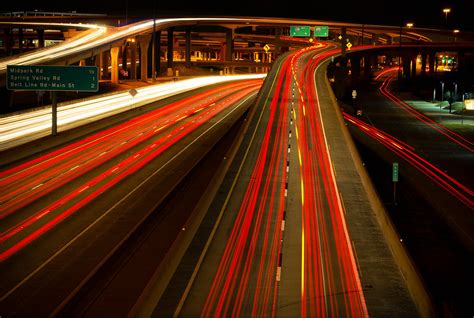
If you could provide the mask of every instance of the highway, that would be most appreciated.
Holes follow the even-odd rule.
[[[75,128],[123,112],[139,107],[160,99],[209,85],[236,80],[264,78],[265,74],[249,74],[245,75],[213,76],[200,77],[151,85],[145,87],[137,88],[133,95],[128,91],[123,91],[111,94],[101,95],[83,100],[60,104],[58,108],[58,132]],[[52,119],[51,106],[38,110],[6,116],[0,119],[0,151],[15,147],[51,134]]]
[[[3,59],[0,62],[0,74],[5,74],[7,65],[16,65],[47,64],[58,57],[66,56],[82,45],[98,39],[107,33],[107,27],[90,24],[55,23],[23,22],[0,22],[0,25],[9,25],[28,26],[32,27],[37,26],[52,26],[52,27],[89,29],[68,40],[53,46],[35,50],[34,51]]]
[[[187,252],[163,295],[152,312],[156,315],[181,316],[282,316],[286,317],[305,316],[313,317],[336,316],[367,317],[370,313],[393,312],[413,314],[414,309],[405,292],[395,299],[389,295],[392,288],[403,290],[401,276],[393,262],[385,257],[391,253],[383,247],[376,265],[368,264],[364,250],[354,251],[354,242],[361,238],[349,236],[344,206],[352,201],[346,199],[344,204],[340,196],[325,131],[315,75],[321,63],[341,51],[328,44],[321,44],[309,48],[298,50],[277,61],[266,79],[234,167],[222,186],[226,191],[220,194],[212,204],[209,213],[212,217],[206,220],[191,244],[194,249]],[[388,285],[375,287],[379,293],[376,302],[373,294],[369,292],[371,308],[367,304],[360,273],[361,269],[370,283]],[[385,269],[384,275],[391,277],[391,282],[380,282],[379,266]],[[364,268],[360,269],[359,253],[363,255]],[[197,256],[197,247],[203,251]],[[205,241],[198,245],[198,239]],[[384,305],[379,304],[382,297]]]
[[[0,304],[0,311],[14,313],[21,316],[34,314],[49,315],[62,309],[78,291],[77,287],[86,282],[136,229],[200,159],[243,113],[261,85],[261,79],[234,82],[207,89],[175,102],[169,103],[120,124],[82,138],[60,148],[19,164],[1,172],[1,216],[0,263],[2,280]],[[42,301],[46,304],[39,311],[34,304]],[[20,298],[26,305],[21,307],[17,306]],[[58,264],[62,264],[60,272],[56,271]]]
[[[404,92],[399,95],[395,92],[394,73],[397,69],[390,69],[377,76],[375,84],[362,91],[358,99],[359,107],[363,108],[363,116],[352,116],[349,107],[344,116],[353,137],[359,142],[364,153],[364,160],[378,189],[390,212],[410,253],[418,266],[437,311],[449,310],[454,316],[464,316],[472,312],[472,294],[470,287],[473,281],[472,268],[473,264],[472,257],[474,225],[472,215],[473,210],[472,147],[472,136],[467,129],[460,132],[441,125],[440,118],[448,117],[453,121],[461,120],[458,115],[448,114],[446,110],[424,112],[409,105],[408,101],[421,102]],[[400,179],[396,186],[396,200],[398,204],[394,205],[393,183],[391,181],[391,162],[399,162]]]
[[[122,293],[132,284],[124,268],[138,269],[145,264],[140,283],[114,311],[141,315],[192,316],[250,316],[319,317],[416,316],[416,310],[404,277],[375,216],[374,191],[362,181],[362,166],[342,135],[346,133],[342,118],[355,130],[378,142],[435,185],[438,190],[456,199],[457,214],[473,209],[472,191],[462,175],[452,176],[418,153],[419,145],[414,146],[388,129],[382,130],[367,117],[370,124],[347,113],[340,114],[326,77],[325,68],[331,58],[339,55],[341,50],[328,41],[287,53],[275,62],[268,76],[262,75],[205,77],[139,88],[132,94],[128,91],[61,105],[59,109],[59,129],[62,134],[101,122],[106,128],[92,132],[85,130],[84,135],[66,144],[51,144],[51,149],[41,148],[36,156],[12,163],[0,173],[0,311],[20,316],[69,315],[73,313],[105,314],[107,298],[118,298],[111,286],[120,285]],[[24,60],[4,60],[4,64],[57,64],[79,60],[128,37],[151,32],[153,19],[118,28],[94,27],[68,42],[21,56]],[[51,110],[46,108],[32,112],[0,118],[0,150],[12,155],[20,145],[24,149],[34,140],[50,144]],[[472,154],[472,142],[415,111],[388,89],[393,75],[382,80],[380,91],[405,118],[414,118],[426,135],[448,143],[451,150],[467,158]],[[210,185],[219,169],[208,163],[200,173],[194,170],[205,156],[215,152],[230,160],[223,184],[211,189],[198,183],[204,197],[214,193],[201,223],[192,217],[197,209],[182,183],[186,176],[207,176]],[[157,20],[157,30],[179,25],[210,24],[315,24],[307,21],[267,18],[180,18]],[[163,233],[172,233],[152,260],[130,261],[138,248],[124,248],[136,236],[146,242],[148,234],[159,241],[157,233],[136,234],[153,218]],[[153,295],[156,279],[167,264],[174,270],[168,258],[179,249],[175,271],[158,283],[163,289]],[[110,117],[132,116],[118,124],[104,125]],[[241,124],[243,135],[228,141],[227,131],[237,132]],[[469,237],[470,221],[458,228]],[[224,155],[226,147],[234,151],[235,158]],[[165,103],[159,102],[179,93],[186,93]],[[213,149],[222,139],[231,144]],[[351,51],[370,49],[361,45]],[[211,162],[220,167],[219,156]],[[190,234],[189,241],[178,239]],[[138,116],[126,115],[138,110]]]

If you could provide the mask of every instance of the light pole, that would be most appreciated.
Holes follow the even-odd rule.
[[[451,11],[451,9],[449,8],[444,8],[443,11],[445,14],[446,27],[448,24],[448,13],[452,12]]]
[[[399,49],[398,66],[398,84],[400,84],[401,76],[401,51],[402,33],[402,22],[400,25],[399,42]]]
[[[444,101],[444,83],[443,81],[439,82],[441,83],[441,101]],[[440,103],[440,107],[441,109],[441,105]]]
[[[453,29],[454,37],[454,42],[456,42],[457,38],[457,34],[461,31],[459,29],[455,29],[454,31]]]
[[[152,69],[152,80],[155,81],[156,81],[156,57],[155,59],[156,51],[156,5],[156,1],[157,0],[153,1],[153,24],[152,43]]]

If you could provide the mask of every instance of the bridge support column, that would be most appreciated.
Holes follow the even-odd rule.
[[[128,71],[128,57],[129,53],[128,52],[129,48],[127,42],[126,44],[122,46],[122,68],[124,71]]]
[[[433,73],[437,70],[435,70],[436,52],[434,51],[430,51],[429,54],[429,72],[431,73]]]
[[[4,46],[6,55],[9,56],[11,55],[12,51],[12,30],[9,28],[4,28],[3,31],[4,36],[3,39]]]
[[[103,69],[102,71],[103,65],[103,55],[101,50],[95,57],[95,64],[98,68],[98,78],[100,81],[103,77]]]
[[[20,55],[23,51],[23,39],[24,41],[23,32],[23,28],[20,27],[18,32],[19,50]]]
[[[410,70],[411,60],[410,55],[406,54],[402,56],[403,74],[403,78],[405,79],[409,79],[410,77]]]
[[[378,34],[372,34],[372,45],[375,46],[378,44],[379,36]]]
[[[426,64],[427,54],[426,52],[422,52],[421,55],[421,69],[420,73],[421,77],[425,77],[426,75]]]
[[[169,28],[167,31],[167,62],[168,74],[171,70],[172,73],[173,63],[173,30],[174,32],[173,28]]]
[[[189,27],[186,27],[186,36],[185,43],[186,41],[185,56],[185,65],[187,69],[191,68],[191,27],[187,26]]]
[[[118,84],[119,80],[119,68],[118,63],[119,55],[121,47],[119,46],[115,46],[110,49],[111,65],[111,83],[116,84]]]
[[[44,29],[38,29],[36,30],[38,37],[38,48],[43,48],[45,45],[45,34]]]
[[[102,57],[103,79],[109,79],[109,67],[111,58],[110,51],[111,50],[109,50],[102,53]]]
[[[154,55],[155,67],[155,71],[157,75],[158,76],[159,76],[161,68],[160,61],[161,63],[161,31],[156,31],[155,34],[155,51]]]
[[[366,55],[365,57],[364,55],[364,78],[366,79],[370,79],[371,75],[372,58],[372,56],[370,56]]]
[[[351,72],[352,84],[353,86],[356,85],[360,77],[360,69],[361,57],[359,56],[352,56],[350,57],[351,65]]]
[[[417,55],[413,55],[411,58],[411,78],[414,79],[416,78],[417,74],[416,70],[417,60]]]
[[[462,72],[464,70],[465,58],[465,52],[461,50],[457,52],[457,68],[459,72]]]
[[[225,61],[233,61],[233,57],[234,39],[234,30],[232,29],[228,29],[226,32],[225,52]]]
[[[130,62],[131,60],[130,69],[130,79],[135,80],[137,79],[137,68],[136,64],[137,54],[137,45],[135,41],[131,42],[130,43]]]
[[[140,48],[140,69],[141,81],[147,81],[148,75],[148,50],[150,42],[152,35],[150,34],[145,34],[147,35],[143,35],[137,36],[137,40],[139,44]]]
[[[280,28],[276,28],[275,31],[275,58],[277,58],[281,53],[281,39],[282,29]]]
[[[342,28],[341,29],[341,35],[342,37],[340,41],[341,43],[341,54],[343,58],[345,57],[346,53],[346,36],[347,38],[346,32],[346,28],[344,27]]]

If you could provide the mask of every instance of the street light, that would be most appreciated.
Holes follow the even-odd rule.
[[[444,8],[443,11],[445,14],[446,21],[446,25],[447,25],[447,21],[448,13],[452,12],[451,11],[451,9],[449,8]]]
[[[459,29],[455,29],[454,31],[453,29],[454,37],[454,42],[456,42],[457,38],[457,34],[461,31]]]
[[[409,29],[410,28],[414,26],[414,23],[411,22],[407,22],[409,23],[406,23],[406,25]]]
[[[443,81],[439,82],[441,83],[441,101],[444,101],[444,83]],[[441,105],[440,103],[440,107],[441,109]]]

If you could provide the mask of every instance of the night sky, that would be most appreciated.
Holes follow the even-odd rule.
[[[467,30],[474,31],[474,23],[470,15],[474,14],[474,0],[453,0],[449,1],[435,0],[396,0],[390,1],[358,0],[277,0],[216,0],[156,0],[158,16],[221,15],[231,16],[235,15],[319,19],[335,21],[391,25],[398,25],[413,21],[415,26],[431,28],[443,28]],[[125,15],[127,6],[129,16],[153,17],[153,0],[80,0],[46,1],[20,0],[18,1],[2,1],[1,11],[31,10],[35,9],[61,11],[93,12]],[[449,7],[453,10],[448,15],[448,24],[446,25],[445,14],[441,11],[445,7]],[[279,4],[284,1],[284,5]]]

